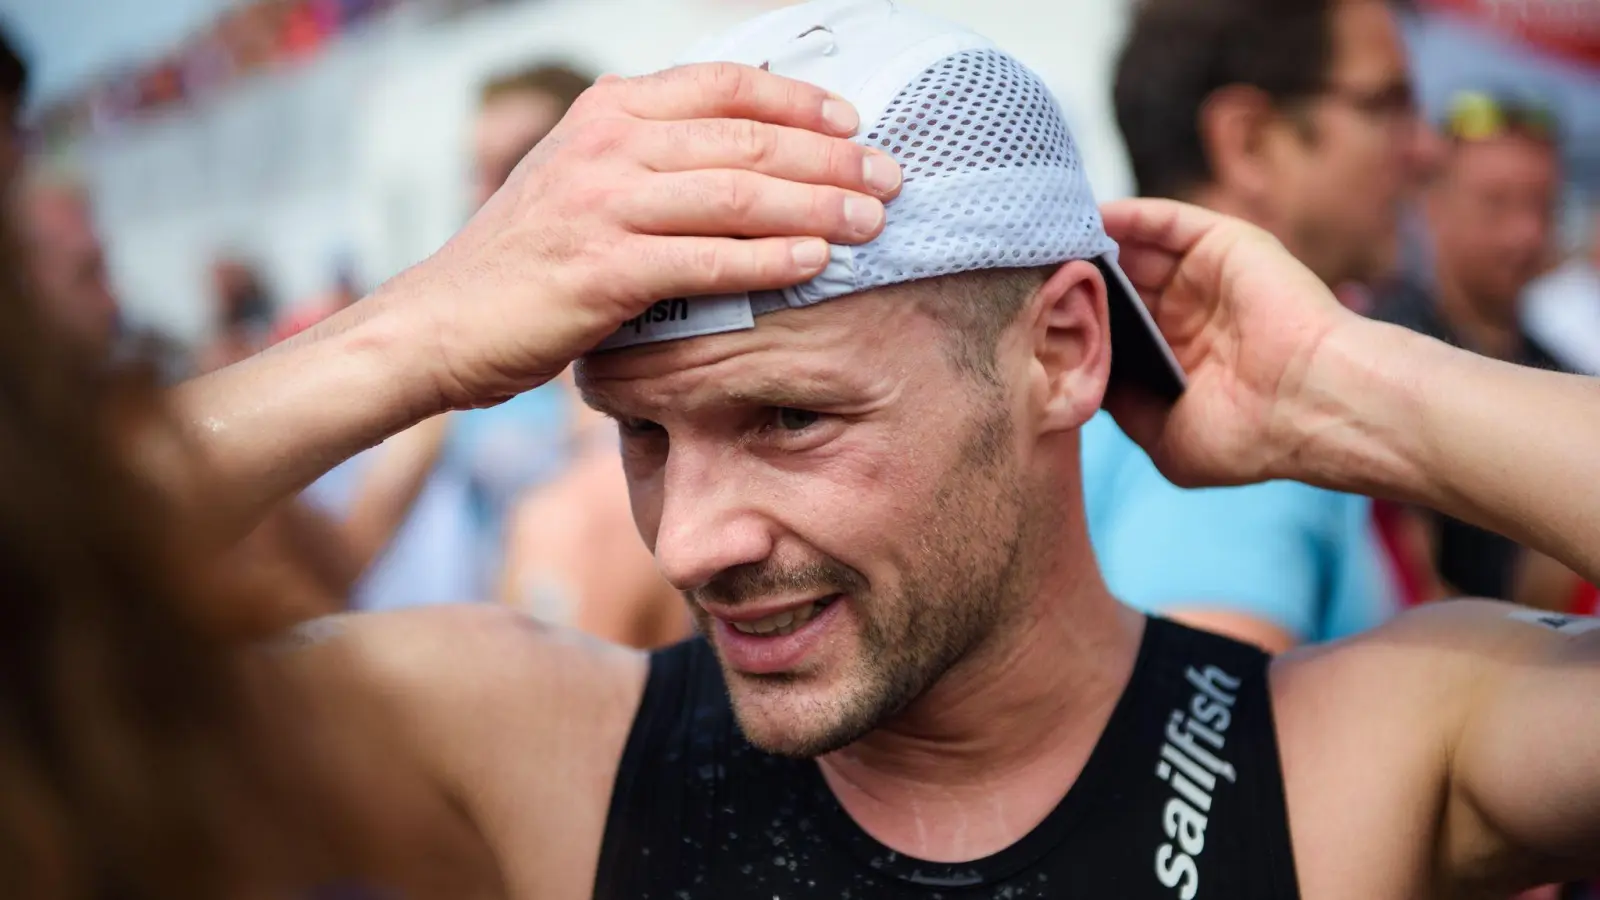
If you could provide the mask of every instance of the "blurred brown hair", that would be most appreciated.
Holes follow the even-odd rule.
[[[480,93],[480,102],[486,104],[507,96],[531,93],[547,95],[558,101],[563,115],[594,82],[592,77],[563,64],[544,64],[535,67],[493,78],[485,84]]]
[[[180,514],[134,466],[132,436],[146,437],[166,419],[151,379],[136,372],[111,372],[49,326],[26,281],[8,221],[0,224],[0,588],[0,861],[7,898],[63,900],[70,898],[219,898],[264,888],[299,864],[293,841],[317,847],[326,809],[310,809],[316,789],[308,754],[292,748],[278,703],[288,696],[275,685],[265,661],[232,652],[243,622],[232,611],[257,609],[258,589],[224,579],[218,565],[191,552]]]

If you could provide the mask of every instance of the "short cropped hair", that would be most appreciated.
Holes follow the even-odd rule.
[[[1140,195],[1181,198],[1212,182],[1214,173],[1200,133],[1200,116],[1206,102],[1215,92],[1234,84],[1257,88],[1282,107],[1311,98],[1325,88],[1333,62],[1333,20],[1339,0],[1145,0],[1136,8],[1130,32],[1115,68],[1114,108]]]
[[[928,280],[917,293],[922,310],[940,325],[942,346],[947,358],[956,369],[984,387],[996,388],[1000,386],[996,368],[999,339],[1033,296],[1050,279],[1058,266],[1029,268],[977,270]]]
[[[563,115],[594,82],[595,78],[564,63],[546,63],[533,67],[497,76],[488,81],[480,91],[480,103],[486,105],[501,98],[526,94],[540,94],[555,98]]]

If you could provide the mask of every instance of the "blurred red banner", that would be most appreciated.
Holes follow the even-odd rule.
[[[1421,6],[1426,9],[1463,14],[1517,37],[1544,52],[1600,69],[1600,0],[1421,0]]]

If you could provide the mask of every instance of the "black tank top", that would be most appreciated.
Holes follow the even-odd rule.
[[[1151,617],[1135,669],[1079,779],[1046,819],[1013,845],[985,859],[961,864],[930,863],[895,853],[858,827],[833,796],[815,762],[775,757],[750,746],[738,729],[713,650],[700,638],[657,653],[614,788],[596,883],[597,900],[1025,900],[1029,898],[1088,898],[1092,900],[1294,900],[1298,893],[1263,653],[1239,643]]]

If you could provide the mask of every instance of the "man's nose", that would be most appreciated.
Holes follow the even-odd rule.
[[[700,588],[722,572],[736,566],[758,563],[769,557],[774,543],[771,522],[747,503],[749,484],[737,465],[691,446],[676,444],[669,453],[662,481],[661,513],[654,546],[658,569],[677,590],[686,591]]]

